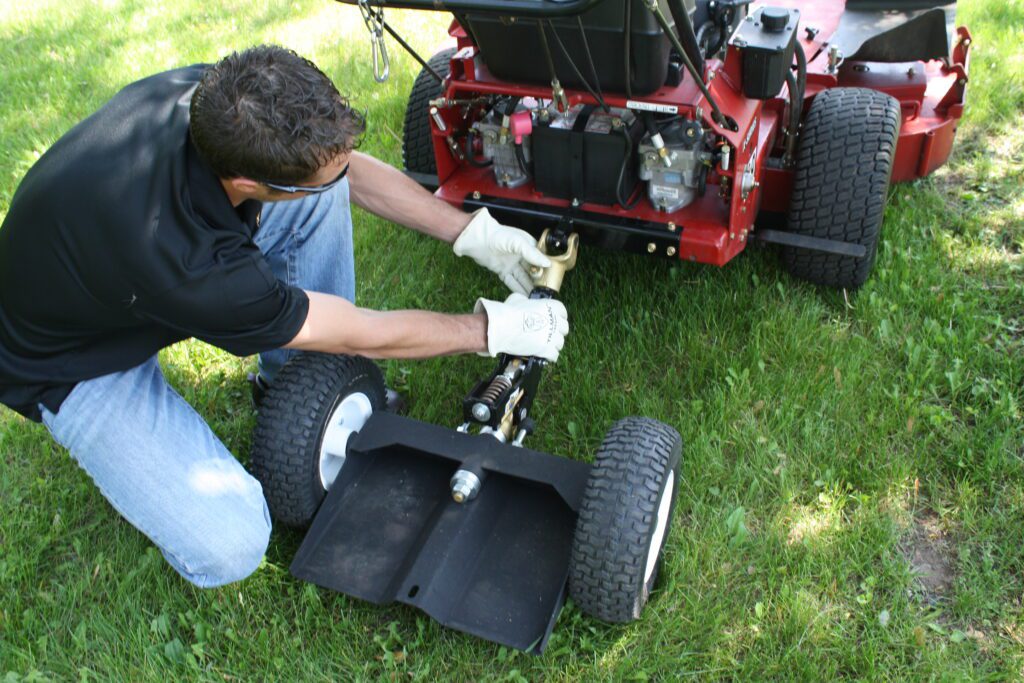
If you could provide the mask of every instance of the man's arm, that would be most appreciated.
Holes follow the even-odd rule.
[[[383,312],[360,308],[340,297],[316,292],[308,292],[309,308],[306,320],[298,334],[285,348],[329,353],[361,355],[371,358],[426,358],[460,353],[487,352],[487,318],[485,314],[454,315],[415,310]]]
[[[350,156],[348,173],[351,202],[372,213],[452,244],[469,223],[471,216],[438,199],[396,168],[365,154],[354,152]]]

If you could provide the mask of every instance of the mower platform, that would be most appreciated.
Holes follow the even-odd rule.
[[[290,568],[295,577],[377,604],[397,601],[419,608],[443,625],[518,649],[541,653],[564,602],[574,530],[591,465],[499,442],[489,435],[472,435],[383,412],[374,413],[350,443],[343,469],[326,497]],[[460,470],[479,473],[479,496],[460,504],[453,500],[449,481]]]

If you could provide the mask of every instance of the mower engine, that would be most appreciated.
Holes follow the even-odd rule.
[[[659,147],[648,133],[639,147],[640,163],[639,178],[647,182],[647,196],[652,205],[661,211],[671,213],[691,204],[697,196],[703,194],[712,155],[706,146],[704,129],[696,121],[678,120],[670,123],[660,135],[662,142]]]
[[[481,164],[475,160],[474,138],[479,137],[482,143],[483,156],[493,168],[495,181],[500,187],[513,188],[526,184],[530,177],[530,166],[532,159],[530,140],[533,114],[526,105],[512,104],[513,112],[507,113],[498,105],[483,119],[473,124],[467,143],[467,154],[471,163]]]

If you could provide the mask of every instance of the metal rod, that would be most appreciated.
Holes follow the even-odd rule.
[[[712,119],[721,126],[731,131],[736,131],[736,126],[725,117],[703,80],[703,75],[698,72],[663,13],[661,11],[657,0],[644,0],[645,5],[655,17],[659,25],[683,60],[684,64],[712,109]]]
[[[609,112],[610,109],[599,91],[591,87],[574,61],[571,56],[550,20],[546,23],[551,30],[553,36],[563,55],[578,78],[583,86],[605,112]]]

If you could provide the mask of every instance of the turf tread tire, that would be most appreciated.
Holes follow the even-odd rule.
[[[583,611],[606,622],[624,623],[638,619],[658,575],[657,567],[648,582],[644,580],[648,552],[656,524],[658,508],[670,474],[678,478],[683,440],[675,429],[650,418],[630,417],[616,422],[608,431],[596,456],[586,487],[579,514],[571,553],[569,583],[570,595]],[[666,541],[671,528],[673,501],[662,542]]]
[[[429,120],[429,101],[443,95],[443,87],[427,69],[421,69],[413,84],[405,112],[402,147],[404,168],[409,171],[431,175],[437,174],[436,162]],[[429,59],[428,64],[437,72],[444,75],[449,74],[450,60],[457,49],[449,48],[438,52]]]
[[[342,398],[356,391],[365,392],[375,410],[383,409],[385,402],[385,385],[383,376],[377,365],[365,357],[312,353],[303,353],[290,360],[281,370],[268,390],[259,409],[250,459],[250,470],[260,482],[273,519],[287,526],[300,529],[308,527],[326,494],[319,477],[319,449],[328,418]]]
[[[867,248],[867,255],[861,259],[790,247],[781,247],[780,253],[783,266],[795,277],[819,285],[836,288],[857,289],[865,283],[874,265],[901,124],[900,104],[888,94],[864,88],[834,88],[822,92],[815,97],[801,130],[788,222],[789,231],[803,235],[863,245]]]

